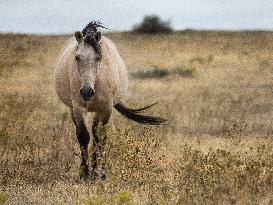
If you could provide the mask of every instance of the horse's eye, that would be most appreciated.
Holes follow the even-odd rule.
[[[80,59],[80,58],[77,54],[75,57],[75,60],[79,61]]]

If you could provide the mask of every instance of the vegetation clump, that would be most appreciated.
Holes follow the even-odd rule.
[[[2,192],[0,192],[0,205],[3,204],[5,204],[6,200],[7,202],[8,195],[6,193]]]
[[[168,68],[164,68],[156,66],[149,68],[140,69],[135,72],[133,72],[131,73],[132,77],[137,78],[143,79],[148,78],[161,78],[166,77],[170,75],[176,75],[184,77],[193,77],[197,75],[197,69],[196,67],[192,65],[190,66],[179,65],[174,67]]]
[[[116,205],[126,205],[133,204],[132,202],[133,198],[131,193],[127,191],[123,191],[121,192],[111,196],[99,194],[92,197],[86,197],[81,199],[80,202],[81,203],[85,205],[109,205],[107,204]]]
[[[133,28],[133,32],[142,33],[154,34],[163,33],[169,33],[173,31],[170,21],[163,21],[159,16],[155,15],[149,15],[144,17],[142,22],[141,23],[134,26]]]
[[[141,69],[133,73],[132,74],[133,77],[138,78],[159,78],[167,76],[170,74],[169,70],[168,70],[165,68],[155,67],[151,67],[153,68],[147,68]]]
[[[197,75],[197,69],[196,67],[192,65],[190,66],[186,66],[180,65],[182,66],[177,66],[173,68],[173,72],[171,72],[180,76],[188,77],[192,77]]]

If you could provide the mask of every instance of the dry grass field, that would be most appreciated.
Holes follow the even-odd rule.
[[[110,136],[107,142],[108,168],[108,178],[106,182],[98,182],[94,184],[79,179],[78,170],[80,158],[74,127],[67,108],[61,104],[54,91],[54,67],[60,51],[68,36],[40,36],[5,34],[0,34],[0,204],[80,204],[87,205],[100,204],[156,204],[160,205],[171,204],[273,204],[273,32],[227,32],[186,31],[163,35],[136,35],[128,33],[117,33],[107,34],[116,44],[127,65],[130,76],[129,92],[125,102],[132,107],[138,107],[155,102],[159,102],[149,113],[168,118],[168,124],[156,127],[140,125],[125,119],[116,112],[109,128]],[[193,75],[187,76],[173,74],[162,77],[136,78],[132,75],[140,69],[148,69],[154,67],[172,70],[183,67],[194,71]]]

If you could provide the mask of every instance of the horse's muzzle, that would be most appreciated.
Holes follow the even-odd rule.
[[[90,101],[92,97],[94,97],[95,92],[94,89],[93,89],[90,87],[83,87],[80,89],[80,93],[82,97],[85,101]]]

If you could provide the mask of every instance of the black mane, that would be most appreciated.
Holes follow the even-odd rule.
[[[103,26],[101,22],[97,21],[91,21],[90,23],[86,25],[86,26],[82,31],[83,36],[86,36],[86,33],[89,32],[93,34],[97,32],[98,32],[98,28],[100,28],[109,29],[107,28],[104,26]]]

